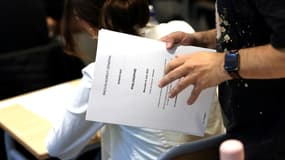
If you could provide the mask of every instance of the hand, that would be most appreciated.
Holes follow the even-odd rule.
[[[191,34],[179,31],[176,32],[174,32],[167,35],[159,39],[162,40],[160,41],[166,42],[166,48],[169,49],[173,47],[173,46],[177,44],[184,45],[188,45],[192,44],[192,42],[194,39],[194,37],[190,35],[193,35]]]
[[[223,64],[224,58],[224,54],[220,53],[206,52],[196,52],[191,54],[179,55],[177,56],[167,64],[164,77],[159,81],[159,87],[163,87],[176,80],[180,79],[178,83],[171,89],[169,93],[169,97],[172,98],[176,96],[180,92],[188,86],[193,85],[194,86],[191,94],[187,102],[189,105],[193,104],[200,94],[202,90],[219,84],[224,81],[231,79],[231,78],[224,69]]]

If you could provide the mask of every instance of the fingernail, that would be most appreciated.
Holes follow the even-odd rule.
[[[175,96],[170,90],[169,94],[169,98],[174,98]]]
[[[191,100],[187,101],[188,106],[189,105],[192,105],[194,103],[192,102],[194,101]]]
[[[171,43],[166,43],[166,46],[168,49],[171,48]]]
[[[158,83],[158,87],[162,88],[163,86],[160,80]]]

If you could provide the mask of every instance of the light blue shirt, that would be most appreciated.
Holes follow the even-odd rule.
[[[102,159],[123,160],[130,160],[139,159],[146,160],[155,159],[162,153],[174,145],[185,142],[185,135],[181,133],[168,132],[164,131],[144,128],[139,128],[121,125],[103,124],[104,123],[86,121],[85,118],[89,94],[93,77],[92,77],[94,70],[94,63],[92,63],[83,69],[83,77],[74,101],[71,105],[67,107],[62,120],[53,127],[47,138],[47,146],[49,154],[63,159],[71,159],[79,153],[83,147],[87,145],[89,141],[96,133],[101,128]]]
[[[89,95],[94,77],[93,75],[95,68],[93,63],[90,64],[82,70],[83,75],[77,92],[75,95],[74,100],[70,105],[66,106],[66,110],[61,120],[55,125],[53,127],[47,136],[46,143],[49,155],[63,159],[71,159],[78,155],[83,148],[88,144],[91,138],[95,135],[97,131],[101,131],[101,140],[102,160],[154,160],[158,158],[160,154],[167,151],[170,148],[176,145],[201,138],[180,133],[159,130],[126,126],[120,125],[105,124],[97,122],[86,121],[85,117]],[[212,109],[213,114],[209,118],[208,128],[206,130],[206,136],[223,133],[224,131],[222,120],[218,106],[214,106]],[[154,32],[152,32],[150,37],[154,37]]]

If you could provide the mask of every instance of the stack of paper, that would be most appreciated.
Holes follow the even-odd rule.
[[[171,99],[167,97],[170,89],[176,82],[167,86],[162,89],[158,87],[158,82],[162,77],[164,73],[164,66],[177,54],[188,54],[200,50],[210,50],[191,46],[180,46],[171,50],[167,50],[164,42],[107,30],[100,30],[95,66],[95,77],[92,88],[86,119],[88,120],[101,122],[159,129],[177,131],[202,136],[204,133],[208,118],[209,112],[215,91],[215,88],[210,88],[203,91],[196,102],[190,106],[186,103],[192,89],[191,85],[176,97]]]

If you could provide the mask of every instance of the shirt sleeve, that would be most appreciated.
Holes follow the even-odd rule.
[[[92,82],[91,78],[89,74],[87,74],[91,72],[84,72],[80,85],[76,94],[74,100],[66,109],[62,118],[58,123],[54,124],[48,135],[46,139],[46,144],[48,152],[50,156],[57,157],[61,159],[69,159],[73,158],[78,155],[83,148],[88,144],[91,139],[96,133],[103,125],[103,123],[87,121],[85,118],[90,89],[90,82]],[[93,67],[89,66],[89,70]]]
[[[273,47],[278,48],[285,48],[285,6],[285,1],[283,0],[269,0],[271,1],[265,0],[256,0],[254,1],[258,10],[264,18],[267,24],[272,30],[271,39],[270,41]]]

